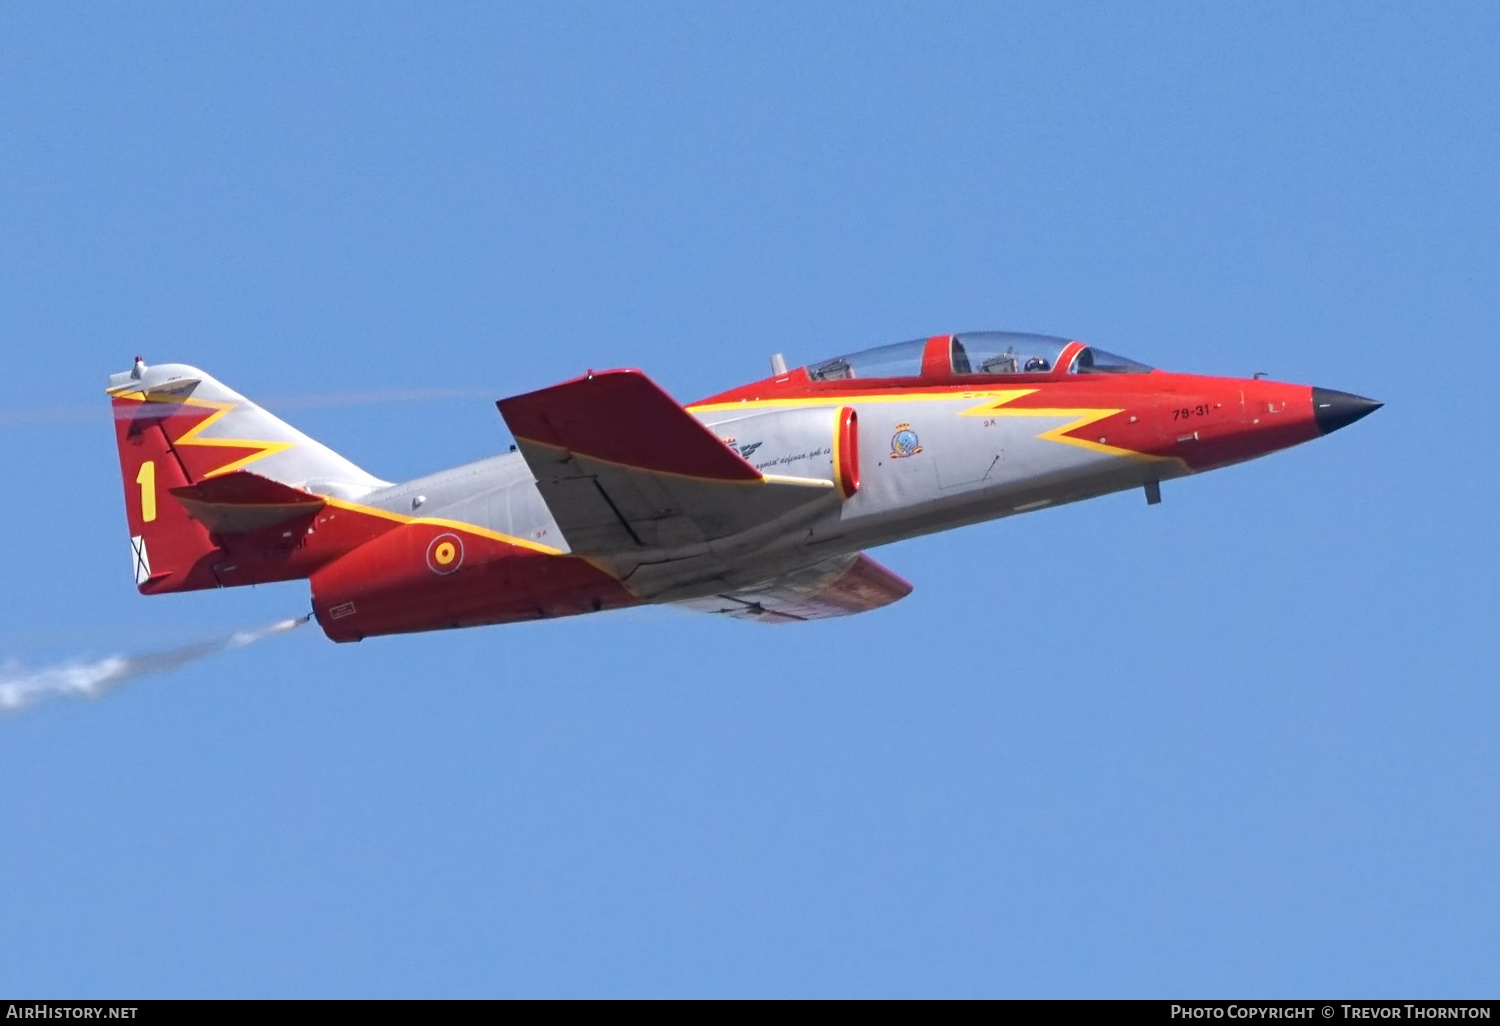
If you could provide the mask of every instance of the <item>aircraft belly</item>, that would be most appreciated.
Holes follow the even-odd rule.
[[[1075,414],[1039,413],[1034,416],[972,416],[973,397],[952,401],[881,402],[858,405],[861,479],[858,493],[807,524],[788,524],[779,533],[758,537],[750,544],[679,553],[677,558],[644,554],[641,562],[623,561],[615,568],[632,593],[648,601],[674,601],[682,597],[720,592],[840,555],[962,524],[973,523],[1140,485],[1143,463],[1088,447],[1040,437],[1075,420]],[[765,439],[756,456],[807,449],[793,417],[763,417],[712,423],[712,429],[742,445]]]
[[[810,554],[856,550],[1138,486],[1146,480],[1176,476],[1176,466],[1119,455],[1081,444],[1041,437],[1075,420],[1076,413],[1039,412],[1034,416],[975,416],[973,398],[953,402],[884,403],[860,408],[862,489],[843,506],[839,519],[815,524],[806,548]]]

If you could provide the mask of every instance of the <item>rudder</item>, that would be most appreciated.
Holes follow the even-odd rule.
[[[189,517],[185,508],[170,496],[169,489],[190,484],[182,464],[176,459],[162,423],[165,417],[149,415],[160,412],[135,402],[116,398],[112,401],[136,587],[142,594],[196,589],[218,586],[211,567],[222,554],[203,526]]]

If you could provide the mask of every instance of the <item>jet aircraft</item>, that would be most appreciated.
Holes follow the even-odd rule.
[[[813,620],[874,610],[905,597],[913,587],[863,551],[906,538],[1130,489],[1158,503],[1162,482],[1262,456],[1325,435],[1364,417],[1382,404],[1349,393],[1272,381],[1168,373],[1068,338],[1011,332],[974,332],[928,337],[851,353],[790,370],[778,353],[770,376],[683,407],[639,370],[604,370],[496,403],[516,442],[506,453],[402,483],[383,482],[193,366],[141,362],[109,379],[137,589],[147,595],[308,578],[314,614],[328,637],[341,643],[381,635],[535,620],[659,602],[768,624]]]

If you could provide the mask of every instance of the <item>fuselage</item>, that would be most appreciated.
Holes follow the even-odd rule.
[[[911,587],[857,553],[907,538],[1133,488],[1158,502],[1161,482],[1265,455],[1336,430],[1380,406],[1372,400],[1303,385],[1164,372],[1065,339],[993,332],[915,339],[776,374],[682,407],[638,372],[605,372],[499,402],[519,442],[507,453],[392,486],[380,482],[193,367],[141,365],[112,384],[138,589],[147,594],[309,577],[317,619],[334,640],[561,616],[648,603],[700,604],[707,596],[755,611],[781,593],[792,595],[785,618],[845,614],[895,601]]]
[[[925,534],[1120,491],[1145,488],[1153,497],[1160,482],[1250,459],[1318,437],[1331,427],[1329,414],[1320,421],[1313,387],[1258,379],[1221,378],[1161,371],[1083,374],[1070,371],[1066,349],[1054,369],[977,380],[930,360],[917,376],[814,381],[803,367],[703,399],[686,409],[755,468],[767,474],[828,479],[834,472],[833,447],[824,418],[803,416],[810,411],[854,410],[857,420],[859,486],[848,498],[815,517],[728,559],[694,560],[693,553],[632,565],[593,559],[624,585],[614,604],[679,601],[767,579],[822,560]],[[467,523],[567,553],[571,552],[520,454],[513,452],[406,483],[365,497],[363,503],[405,512],[419,499],[422,515]],[[928,344],[941,350],[952,338],[942,335]]]

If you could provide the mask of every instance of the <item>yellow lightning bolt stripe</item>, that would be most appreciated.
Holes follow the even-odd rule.
[[[1065,417],[1074,419],[1040,433],[1037,438],[1074,446],[1109,455],[1153,462],[1160,461],[1166,458],[1142,453],[1097,441],[1072,437],[1069,433],[1124,411],[1118,408],[1000,408],[1013,401],[1039,391],[1038,389],[1015,390],[996,400],[978,404],[961,412],[959,416],[996,418],[1003,417]]]
[[[696,405],[687,407],[690,412],[701,413],[741,409],[787,408],[880,403],[983,401],[960,412],[959,416],[974,417],[1071,418],[1068,422],[1040,433],[1038,438],[1109,455],[1150,462],[1171,461],[1168,457],[1155,456],[1095,441],[1071,437],[1068,433],[1122,412],[1119,408],[1003,408],[1014,401],[1040,391],[1037,387],[953,392],[920,392],[881,394],[862,394],[751,400]]]
[[[1037,390],[1033,389],[1009,390],[974,390],[958,392],[896,392],[889,394],[855,394],[831,393],[825,397],[804,397],[773,399],[762,399],[700,404],[685,407],[689,412],[697,413],[778,408],[816,407],[916,402],[949,402],[979,399],[1005,402]]]
[[[201,438],[202,433],[229,413],[238,408],[238,404],[205,400],[196,398],[138,391],[134,392],[113,393],[116,398],[146,402],[168,403],[212,410],[209,416],[172,441],[174,447],[186,446],[259,449],[259,451],[225,464],[203,474],[204,479],[223,475],[241,469],[267,456],[294,448],[295,442],[243,439]]]
[[[569,555],[560,549],[518,537],[505,534],[462,521],[429,517],[427,518],[414,518],[409,522],[417,524],[428,524],[457,530],[504,543],[515,547],[522,548],[548,555]]]
[[[459,531],[548,555],[568,555],[561,550],[551,546],[495,531],[467,522],[435,517],[415,517],[330,496],[320,496],[327,506],[391,521],[398,524],[432,525]]]
[[[234,403],[218,403],[201,400],[189,400],[191,404],[214,408],[215,412],[203,421],[188,430],[173,443],[178,446],[257,448],[261,450],[204,473],[205,478],[223,475],[243,468],[265,457],[293,448],[296,443],[263,440],[203,438],[199,437],[205,430],[237,407]]]

